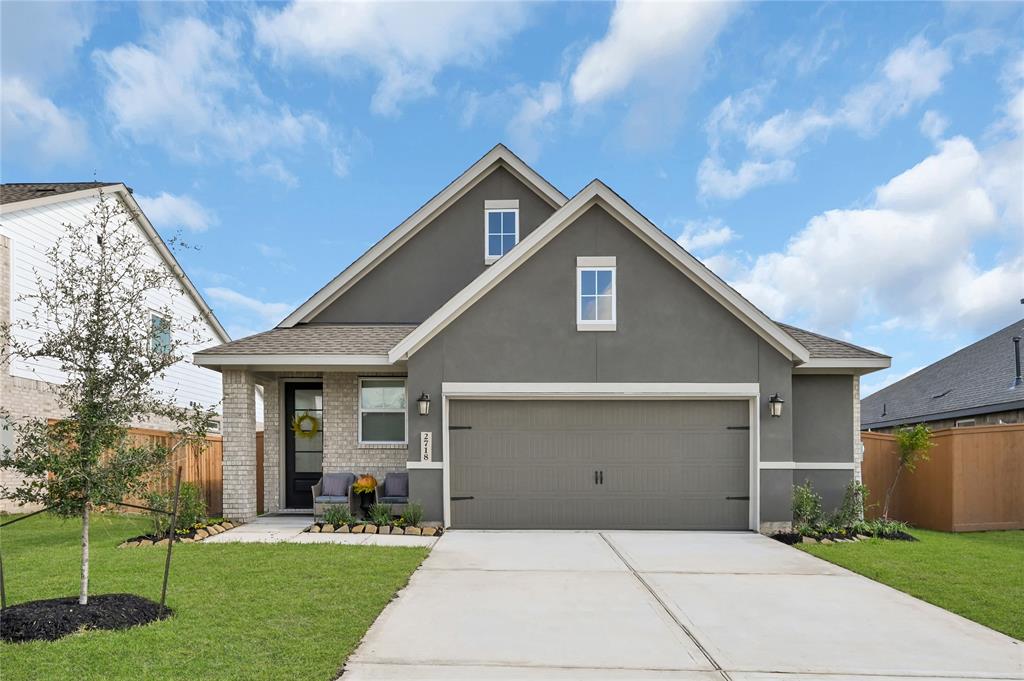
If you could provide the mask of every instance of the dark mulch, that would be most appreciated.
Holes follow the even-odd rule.
[[[793,544],[800,543],[802,539],[802,535],[795,532],[777,532],[771,535],[771,538],[783,543],[791,545]]]
[[[795,532],[776,532],[769,537],[783,543],[791,545],[802,542],[802,534]],[[867,535],[877,538],[889,540],[908,541],[918,541],[917,538],[903,531],[895,531],[882,534]],[[808,535],[818,540],[827,539],[834,541],[846,540],[854,537],[855,535],[851,533],[844,534],[836,533],[823,533],[818,535]]]
[[[78,597],[70,597],[32,601],[12,606],[0,612],[0,639],[14,643],[41,640],[53,641],[83,629],[122,629],[144,624],[170,616],[173,612],[168,608],[162,611],[159,603],[131,594],[105,594],[90,597],[87,605],[78,605]]]

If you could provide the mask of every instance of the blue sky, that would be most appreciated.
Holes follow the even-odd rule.
[[[185,268],[234,337],[269,328],[495,144],[502,140],[569,196],[598,176],[773,317],[891,353],[893,369],[864,379],[866,393],[1022,317],[1024,289],[1024,9],[1020,4],[854,3],[822,4],[375,4],[76,4],[3,2],[1,6],[2,181],[124,180],[165,237],[180,229],[199,250],[180,254]]]

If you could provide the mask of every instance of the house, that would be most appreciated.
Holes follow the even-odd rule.
[[[196,362],[224,374],[224,515],[247,520],[256,514],[253,384],[265,386],[264,501],[267,511],[311,508],[310,486],[326,471],[384,474],[408,470],[410,498],[424,506],[425,517],[455,528],[541,528],[760,529],[790,522],[793,481],[811,480],[835,504],[859,467],[859,376],[889,366],[888,356],[774,322],[597,179],[570,199],[502,145],[496,146],[271,330],[197,353]]]
[[[1021,376],[1020,338],[1024,335],[1024,318],[986,337],[863,399],[861,409],[861,426],[863,430],[888,432],[901,425],[926,423],[932,430],[987,425],[1024,423],[1024,387]]]
[[[100,192],[117,199],[135,216],[135,223],[151,249],[150,256],[153,262],[161,262],[176,275],[184,294],[174,298],[175,311],[185,320],[198,315],[203,321],[203,333],[209,340],[205,345],[227,343],[230,337],[133,198],[131,190],[122,183],[86,182],[82,183],[0,184],[0,319],[11,322],[29,318],[31,304],[18,299],[36,288],[35,271],[47,272],[46,251],[54,245],[62,232],[64,223],[82,223],[96,204]],[[16,360],[0,367],[0,404],[16,419],[31,417],[58,417],[59,413],[47,384],[63,380],[59,367],[53,360],[29,362]],[[222,396],[220,376],[215,372],[186,361],[171,367],[156,387],[174,394],[181,405],[194,401],[206,405],[220,405]],[[0,469],[0,484],[13,486],[18,482],[13,471]],[[173,425],[156,420],[139,425],[157,429],[170,429]],[[11,446],[11,430],[0,430],[1,445]],[[169,295],[153,301],[154,308],[161,308],[172,301]],[[0,501],[0,510],[11,510],[9,502]]]

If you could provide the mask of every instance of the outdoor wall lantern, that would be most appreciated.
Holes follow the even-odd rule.
[[[429,415],[430,411],[430,398],[427,393],[423,392],[417,401],[418,407],[418,411],[419,415],[424,416]]]
[[[774,393],[769,399],[769,409],[771,417],[781,417],[784,401],[778,393]]]

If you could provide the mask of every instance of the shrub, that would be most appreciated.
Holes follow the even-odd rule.
[[[368,509],[368,517],[371,522],[376,525],[387,525],[391,523],[392,519],[392,509],[389,504],[375,503]]]
[[[423,518],[423,509],[421,505],[414,502],[410,502],[402,514],[400,519],[403,526],[415,527],[419,525]]]
[[[354,523],[354,518],[350,510],[346,505],[337,504],[333,504],[328,506],[323,515],[323,521],[334,526],[349,525]]]
[[[806,530],[818,528],[822,524],[823,517],[821,496],[815,492],[811,483],[807,481],[802,485],[793,485],[793,520],[795,528],[802,533]]]
[[[853,526],[864,517],[865,502],[869,492],[866,486],[855,481],[851,481],[847,486],[841,504],[828,519],[827,524],[839,528],[848,528]]]
[[[178,510],[175,530],[186,530],[206,521],[206,504],[203,498],[201,489],[193,483],[181,483]],[[145,495],[145,501],[150,508],[173,511],[174,501],[174,491],[167,492],[151,491]],[[170,516],[160,513],[152,512],[151,516],[154,524],[154,533],[158,535],[166,534],[170,521]]]

